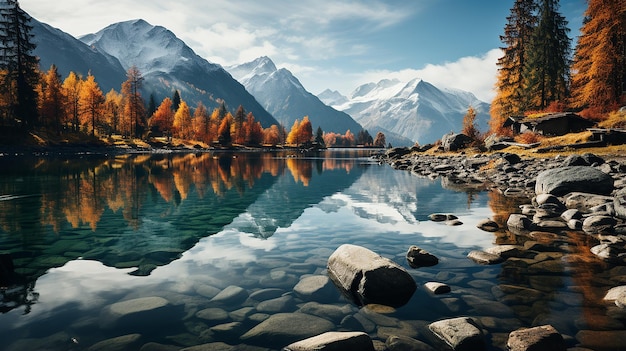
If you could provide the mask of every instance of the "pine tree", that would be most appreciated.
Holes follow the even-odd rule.
[[[325,144],[323,137],[323,131],[321,127],[319,126],[317,127],[315,138],[315,142],[318,146],[322,148],[326,147]]]
[[[504,29],[504,35],[499,37],[504,45],[503,49],[503,56],[497,61],[498,73],[496,87],[496,95],[491,106],[491,113],[490,130],[502,135],[506,131],[502,127],[504,121],[510,116],[522,113],[523,73],[527,55],[526,51],[537,20],[534,14],[536,7],[536,0],[516,0],[507,19],[507,23]]]
[[[623,0],[589,0],[585,18],[575,50],[574,61],[572,67],[572,106],[578,108],[590,108],[602,113],[617,107],[626,88],[626,5]]]
[[[181,97],[179,91],[177,90],[175,90],[173,94],[173,96],[171,100],[172,102],[172,108],[174,112],[178,111],[181,101]]]
[[[559,0],[540,0],[538,24],[533,33],[528,51],[528,56],[524,66],[524,98],[523,96],[525,110],[545,110],[552,102],[564,102],[568,95],[569,89],[571,40],[568,36],[567,20],[559,12]]]
[[[9,107],[8,115],[9,119],[14,119],[21,122],[22,127],[27,130],[31,129],[36,125],[38,118],[37,104],[38,98],[36,89],[38,85],[40,76],[38,72],[38,58],[32,54],[36,47],[31,32],[33,28],[30,24],[31,18],[26,12],[21,9],[17,0],[6,0],[0,7],[0,67],[5,73],[5,79],[2,83],[3,92],[6,100],[5,105]]]

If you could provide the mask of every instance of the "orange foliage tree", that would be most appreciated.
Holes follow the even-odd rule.
[[[177,110],[174,116],[174,121],[173,125],[176,136],[182,139],[190,139],[192,135],[192,123],[190,109],[185,101],[181,101]]]
[[[91,127],[91,136],[95,135],[95,130],[100,121],[102,114],[105,101],[105,97],[99,86],[95,80],[95,77],[90,73],[87,78],[83,83],[79,98],[80,114],[81,123]]]
[[[65,98],[63,95],[63,90],[61,81],[61,77],[56,66],[52,65],[48,71],[42,75],[42,79],[40,81],[40,91],[39,95],[40,101],[39,105],[41,121],[42,121],[43,125],[51,127],[58,133],[61,131],[64,108]]]
[[[287,144],[293,144],[297,146],[307,143],[311,142],[313,135],[312,126],[309,120],[308,116],[305,116],[301,122],[298,120],[295,121],[287,137]]]
[[[161,103],[149,120],[149,126],[154,132],[158,134],[171,135],[173,129],[174,119],[174,112],[172,109],[172,100],[167,96]]]
[[[82,77],[71,71],[64,81],[62,86],[63,88],[63,93],[66,98],[65,110],[66,118],[68,118],[74,131],[78,131],[80,123],[79,117],[80,115],[80,96],[83,83]]]

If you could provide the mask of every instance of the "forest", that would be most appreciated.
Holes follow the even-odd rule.
[[[104,94],[91,72],[85,77],[72,71],[63,81],[54,64],[46,72],[39,69],[38,58],[31,54],[35,48],[28,14],[21,9],[17,0],[10,0],[0,12],[0,125],[3,129],[26,132],[44,130],[51,135],[82,135],[105,139],[117,134],[125,138],[149,139],[154,137],[195,141],[211,146],[323,146],[387,146],[384,134],[378,133],[374,139],[365,129],[355,134],[348,130],[345,134],[325,133],[319,127],[315,132],[307,115],[296,121],[289,131],[282,124],[264,128],[242,105],[232,114],[223,100],[212,112],[201,103],[190,107],[176,90],[158,104],[152,95],[146,100],[141,94],[143,75],[135,66],[128,69],[126,81],[121,84],[120,91],[112,90]],[[559,13],[559,0],[515,0],[501,37],[503,56],[497,61],[498,73],[495,87],[496,95],[491,104],[489,134],[510,135],[511,131],[502,125],[509,116],[529,116],[552,112],[574,111],[593,121],[606,120],[626,102],[626,7],[623,0],[589,0],[581,32],[573,49],[567,20]],[[475,139],[485,135],[476,130],[474,123],[475,112],[470,105],[461,128]],[[626,123],[622,121],[615,127],[624,127]]]

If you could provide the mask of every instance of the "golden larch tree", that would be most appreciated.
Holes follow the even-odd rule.
[[[66,117],[71,124],[72,130],[77,131],[79,130],[80,122],[79,118],[80,116],[80,97],[83,81],[81,77],[74,72],[70,72],[68,76],[63,82],[63,93],[66,98],[65,111]]]
[[[58,133],[60,133],[62,125],[62,120],[64,112],[65,97],[63,94],[63,89],[60,75],[56,66],[52,65],[48,71],[42,75],[42,79],[40,81],[40,91],[39,95],[40,101],[40,115],[43,125],[50,127]]]
[[[149,127],[157,133],[167,136],[171,136],[173,128],[174,120],[174,113],[175,113],[172,109],[172,100],[167,96],[161,103],[149,120]]]
[[[192,134],[192,123],[190,109],[185,101],[181,101],[177,110],[174,116],[174,122],[173,124],[174,130],[177,136],[182,139],[190,139]]]
[[[103,112],[105,97],[97,82],[96,83],[95,78],[90,72],[87,78],[83,83],[79,98],[80,116],[81,123],[91,128],[91,135],[95,135],[95,131],[96,127],[100,122]]]

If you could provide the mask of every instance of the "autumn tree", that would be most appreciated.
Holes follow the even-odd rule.
[[[570,66],[571,40],[568,36],[567,20],[559,12],[559,0],[540,0],[537,26],[534,30],[528,47],[527,58],[524,64],[524,71],[523,75],[524,83],[524,106],[526,110],[542,110],[548,107],[553,102],[564,102],[568,96],[569,90]]]
[[[211,116],[206,108],[202,102],[198,102],[195,110],[193,115],[192,122],[194,137],[198,140],[206,142],[210,142],[212,138],[211,134]]]
[[[191,139],[193,129],[192,128],[192,123],[190,109],[185,101],[181,101],[177,110],[174,116],[174,121],[173,125],[176,136],[182,139],[186,140]]]
[[[537,18],[534,13],[536,9],[536,0],[515,0],[504,29],[504,34],[499,37],[504,46],[501,48],[504,55],[497,60],[498,72],[496,86],[496,95],[492,101],[490,113],[491,117],[490,124],[491,131],[500,134],[507,134],[509,129],[503,128],[503,124],[509,116],[523,114],[522,98],[523,94],[524,71],[527,55],[527,49],[537,22]]]
[[[83,81],[81,77],[72,71],[68,75],[63,82],[63,93],[66,98],[65,111],[66,117],[71,124],[71,129],[76,132],[79,131],[80,123],[80,98]]]
[[[374,144],[373,143],[373,139],[369,133],[366,129],[361,129],[357,135],[356,144],[359,145],[365,145],[365,146]]]
[[[271,125],[270,127],[263,130],[264,137],[263,139],[263,143],[268,145],[275,146],[281,144],[279,126],[275,125]]]
[[[475,109],[470,105],[467,111],[463,118],[462,133],[469,137],[475,142],[480,141],[480,133],[477,127],[476,122],[476,113]]]
[[[63,94],[63,90],[61,81],[61,77],[56,66],[53,64],[47,72],[42,75],[40,86],[41,86],[39,94],[40,102],[39,106],[41,119],[44,125],[50,127],[58,133],[60,133],[62,125],[62,120],[64,112],[64,106],[65,98]]]
[[[245,131],[243,126],[246,118],[246,114],[245,110],[242,105],[239,105],[235,113],[234,118],[234,122],[233,127],[234,131],[233,136],[234,134],[234,142],[237,144],[244,144],[246,131]]]
[[[255,119],[252,113],[253,112],[249,112],[246,117],[246,121],[244,121],[242,128],[245,133],[245,144],[255,146],[260,145],[263,141],[263,129],[260,122],[255,121]]]
[[[38,70],[38,59],[33,53],[36,47],[31,32],[33,28],[30,22],[32,18],[21,8],[17,0],[6,0],[0,7],[0,68],[3,72],[2,93],[5,105],[8,109],[6,114],[8,118],[19,122],[24,129],[32,129],[38,121],[38,113],[37,109],[38,103],[37,88],[40,76]]]
[[[623,0],[587,0],[588,6],[585,14],[585,18],[575,50],[572,68],[573,73],[571,85],[572,95],[572,106],[578,108],[589,108],[600,113],[606,112],[618,106],[626,88],[626,6]]]
[[[108,129],[108,134],[118,133],[119,131],[120,120],[122,112],[122,106],[123,100],[122,95],[113,89],[112,89],[106,94],[105,99],[103,117],[106,125]]]
[[[105,99],[105,97],[94,77],[90,72],[83,84],[79,98],[81,121],[83,125],[87,125],[91,127],[91,136],[95,135],[95,128],[99,123],[103,110]]]
[[[287,137],[287,144],[293,144],[297,146],[303,144],[310,143],[313,136],[312,127],[311,123],[309,120],[308,116],[305,116],[301,122],[298,120],[294,121],[294,123]]]
[[[127,80],[122,85],[122,95],[124,99],[124,104],[123,117],[122,121],[129,136],[139,137],[141,133],[141,129],[145,124],[145,111],[143,100],[140,91],[143,81],[143,77],[140,71],[136,66],[131,66],[127,72]]]
[[[218,137],[218,141],[220,145],[227,146],[231,144],[232,142],[231,130],[233,122],[233,118],[231,114],[227,113],[220,123],[219,128],[217,133]]]
[[[374,140],[374,146],[377,147],[384,148],[386,145],[386,138],[383,132],[378,132]]]
[[[157,134],[166,135],[171,135],[173,129],[174,119],[174,113],[175,113],[172,109],[172,101],[170,98],[166,97],[161,103],[149,120],[149,125],[152,131]]]

